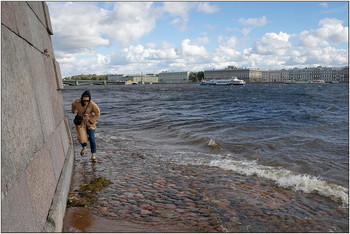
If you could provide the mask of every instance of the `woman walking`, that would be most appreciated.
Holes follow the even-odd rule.
[[[80,98],[75,99],[72,105],[72,113],[76,113],[83,118],[82,119],[81,123],[76,123],[76,128],[78,140],[83,147],[81,151],[81,156],[85,156],[87,152],[87,143],[89,139],[90,145],[92,155],[91,158],[92,161],[95,162],[97,161],[96,156],[96,144],[95,137],[96,123],[100,116],[100,110],[98,106],[91,99],[91,95],[89,91],[85,91]]]

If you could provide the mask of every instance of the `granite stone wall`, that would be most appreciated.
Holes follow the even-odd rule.
[[[27,2],[1,1],[1,67],[1,164],[2,218],[1,232],[43,232],[61,231],[73,166],[74,151],[68,119],[65,115],[63,99],[61,92],[63,88],[59,65],[55,59],[54,53],[51,41],[52,29],[48,8],[46,2]]]

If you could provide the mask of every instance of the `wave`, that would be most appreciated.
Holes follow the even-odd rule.
[[[172,152],[171,158],[166,157],[166,154],[160,153],[159,158],[163,160],[170,160],[179,164],[202,165],[213,167],[218,167],[226,170],[230,170],[248,176],[255,175],[261,178],[271,180],[278,186],[304,192],[305,193],[315,193],[330,198],[335,201],[340,203],[344,206],[348,206],[348,189],[342,186],[326,181],[314,176],[303,174],[297,174],[289,170],[279,167],[267,166],[258,164],[256,161],[248,160],[239,160],[223,158],[217,160],[218,154],[207,154],[202,152],[192,153],[186,150],[185,152],[179,151]],[[198,136],[194,137],[192,135],[193,140],[187,143],[192,144],[205,146],[212,150],[224,151],[222,150],[221,142],[214,138]],[[123,134],[113,135],[103,132],[96,134],[99,139],[108,143],[123,142],[124,145],[128,142],[133,142],[133,137],[127,136]],[[154,151],[153,156],[157,157]],[[228,154],[227,156],[231,157],[232,155]],[[143,144],[143,149],[146,147]]]
[[[124,142],[131,141],[132,141],[132,139],[122,134],[114,135],[109,135],[103,132],[97,132],[96,131],[95,136],[98,140],[108,143]]]
[[[222,168],[222,169],[234,171],[244,175],[255,175],[262,178],[271,180],[275,182],[278,186],[286,188],[291,188],[296,191],[301,191],[305,193],[316,193],[323,196],[328,197],[337,202],[341,202],[343,206],[348,206],[348,189],[336,184],[331,183],[320,179],[316,177],[308,175],[302,175],[296,174],[291,171],[285,169],[268,166],[260,165],[253,161],[246,161],[230,160],[224,159],[226,160],[212,160],[209,164],[209,166]]]

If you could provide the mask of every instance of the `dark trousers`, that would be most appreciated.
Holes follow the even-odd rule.
[[[95,130],[89,129],[87,129],[88,138],[90,142],[91,152],[92,153],[96,153],[96,147],[95,134]],[[87,145],[87,143],[83,143],[82,145],[81,143],[82,147],[86,147]]]

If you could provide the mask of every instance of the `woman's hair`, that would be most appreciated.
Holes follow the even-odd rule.
[[[81,103],[83,107],[85,105],[82,100],[84,96],[85,97],[88,97],[89,99],[89,103],[91,100],[91,93],[87,90],[82,94],[81,99]]]

